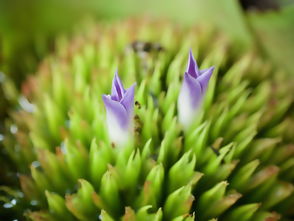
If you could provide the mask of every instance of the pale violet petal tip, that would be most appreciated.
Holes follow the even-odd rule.
[[[126,92],[123,97],[121,101],[122,104],[125,108],[128,114],[128,115],[132,115],[134,106],[134,96],[136,83],[134,83],[131,87],[126,90]]]
[[[209,81],[212,75],[214,68],[215,67],[211,67],[207,69],[196,79],[198,80],[200,84],[202,89],[202,93],[205,93],[207,89]]]
[[[195,78],[197,78],[199,74],[198,72],[199,72],[198,68],[197,63],[194,57],[191,49],[190,48],[189,57],[188,64],[186,72],[190,75]]]
[[[115,72],[115,74],[114,78],[112,82],[112,86],[111,95],[114,99],[119,101],[120,100],[122,99],[123,95],[125,92],[125,90],[121,81],[119,77],[117,72]]]

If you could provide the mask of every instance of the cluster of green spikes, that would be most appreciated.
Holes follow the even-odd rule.
[[[6,124],[10,132],[5,135],[5,147],[18,169],[21,187],[28,203],[24,214],[31,220],[52,220],[155,221],[203,221],[210,220],[241,221],[290,220],[294,201],[293,187],[294,175],[294,126],[293,103],[293,85],[282,70],[277,70],[253,52],[240,51],[237,43],[231,42],[210,28],[182,28],[170,23],[145,20],[133,20],[112,24],[86,25],[79,28],[74,37],[60,36],[56,41],[56,50],[43,61],[36,75],[28,80],[23,87],[23,95],[20,99],[20,110],[12,114],[12,120]],[[136,81],[134,142],[124,148],[118,148],[109,140],[105,123],[106,115],[101,95],[110,93],[111,81],[117,68],[126,88]],[[201,112],[189,130],[183,131],[177,119],[177,100],[182,79],[187,64],[189,48],[192,49],[201,69],[215,66]]]

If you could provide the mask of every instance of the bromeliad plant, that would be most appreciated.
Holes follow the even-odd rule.
[[[15,128],[5,137],[6,148],[19,169],[21,187],[28,201],[26,216],[33,220],[127,220],[150,221],[210,220],[243,221],[284,220],[291,219],[291,207],[294,201],[293,188],[294,172],[293,95],[293,85],[281,70],[275,70],[253,52],[239,52],[237,43],[231,43],[221,35],[211,30],[198,28],[182,29],[168,23],[142,20],[125,22],[110,25],[88,26],[69,41],[64,35],[58,39],[55,53],[47,57],[40,66],[38,74],[25,84],[19,112],[13,113],[13,121],[6,126]],[[194,53],[198,66],[191,51],[186,71],[188,54],[190,47]],[[117,68],[120,78],[116,74],[111,87],[111,81]],[[125,91],[123,84],[131,87]],[[136,90],[132,83],[137,82]]]

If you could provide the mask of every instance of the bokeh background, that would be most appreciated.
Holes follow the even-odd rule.
[[[218,28],[230,38],[239,42],[240,48],[237,50],[245,50],[249,48],[253,48],[275,65],[286,70],[290,76],[294,76],[294,67],[293,63],[294,53],[294,0],[160,0],[139,1],[135,0],[0,0],[0,146],[3,138],[4,121],[8,116],[8,112],[16,107],[17,96],[21,91],[22,82],[30,75],[34,73],[40,61],[47,54],[54,51],[54,39],[61,34],[70,35],[76,26],[86,20],[103,21],[122,19],[131,17],[146,16],[163,19],[168,19],[185,26],[199,24]],[[4,151],[0,147],[0,185],[7,185],[12,186],[17,185],[14,169],[14,165],[10,163]],[[14,209],[8,208],[4,214],[0,214],[0,220],[17,218],[22,215],[16,213]]]
[[[242,42],[244,46],[248,47],[257,42],[257,46],[280,66],[282,65],[289,70],[293,70],[291,63],[294,54],[293,50],[294,28],[294,0],[288,0],[172,0],[151,0],[147,1],[125,0],[25,0],[0,0],[0,25],[1,47],[1,70],[12,76],[13,80],[19,83],[23,78],[24,73],[33,73],[37,63],[48,50],[53,50],[52,45],[55,36],[62,32],[70,32],[75,25],[82,20],[88,18],[99,20],[111,20],[144,15],[149,16],[171,19],[178,23],[186,25],[192,25],[200,23],[205,25],[216,26],[221,29],[229,36]]]

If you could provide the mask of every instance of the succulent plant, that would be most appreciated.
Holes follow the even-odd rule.
[[[224,35],[206,27],[183,28],[168,22],[158,22],[146,19],[120,22],[113,24],[90,24],[78,29],[74,37],[60,36],[56,42],[56,50],[42,62],[36,76],[30,78],[23,87],[23,95],[20,99],[20,109],[12,114],[12,120],[6,124],[10,131],[5,137],[6,150],[17,166],[22,190],[28,202],[23,212],[32,220],[129,220],[159,220],[224,220],[228,221],[265,220],[290,220],[294,213],[290,209],[294,204],[293,183],[294,177],[293,82],[282,70],[275,69],[254,51],[240,51],[238,44],[229,41]],[[130,142],[119,145],[108,137],[111,127],[107,121],[102,95],[110,93],[112,79],[117,69],[124,86],[129,87],[136,81],[132,130]],[[197,113],[187,128],[179,124],[177,106],[190,48],[193,52],[201,70],[214,66],[214,70],[200,106],[197,106]]]

